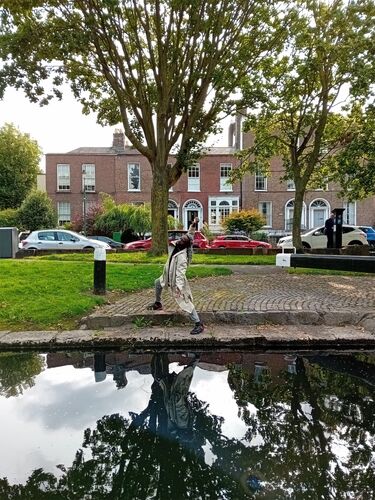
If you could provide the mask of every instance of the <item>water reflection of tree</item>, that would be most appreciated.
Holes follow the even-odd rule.
[[[0,481],[0,498],[97,499],[180,499],[184,498],[241,499],[253,496],[245,488],[248,476],[255,476],[263,480],[263,489],[254,494],[257,498],[286,499],[372,498],[375,481],[374,466],[375,406],[372,387],[365,376],[357,380],[337,371],[338,357],[324,360],[333,369],[322,368],[323,361],[318,358],[296,358],[295,373],[280,372],[277,384],[266,370],[258,377],[249,376],[241,366],[230,367],[228,380],[239,409],[239,415],[247,425],[245,440],[228,439],[222,433],[223,419],[210,413],[208,406],[191,393],[186,394],[184,412],[186,425],[178,425],[173,420],[173,411],[169,410],[164,385],[171,391],[176,376],[168,373],[168,358],[163,354],[154,357],[152,363],[153,382],[150,399],[145,409],[137,414],[133,413],[127,418],[119,414],[105,416],[98,421],[95,429],[85,430],[82,449],[78,450],[72,466],[68,468],[61,466],[62,475],[59,479],[40,470],[34,472],[25,485],[10,486],[6,480]],[[187,387],[194,366],[184,368],[177,403],[183,399],[183,386]],[[363,357],[350,365],[352,376],[358,369],[363,374],[369,365]],[[336,451],[341,443],[345,445],[349,456],[340,458]],[[204,459],[203,448],[211,453],[212,465],[208,465]]]
[[[309,363],[300,356],[296,361],[296,374],[281,373],[282,380],[276,385],[267,373],[259,380],[234,367],[230,370],[229,381],[239,408],[240,416],[248,425],[247,440],[257,439],[261,444],[254,449],[251,458],[252,466],[271,483],[274,498],[287,498],[285,491],[292,491],[290,498],[306,499],[325,498],[372,498],[375,481],[375,419],[375,405],[372,388],[363,380],[359,381],[342,373],[321,368],[316,358]],[[352,359],[351,370],[356,367],[371,374],[371,365],[354,358],[346,358]],[[328,363],[332,365],[338,360],[331,357]],[[249,402],[257,408],[256,412],[252,411]],[[347,454],[340,457],[340,448]]]
[[[161,500],[191,498],[246,498],[246,493],[239,479],[246,459],[242,456],[250,451],[237,440],[228,439],[221,434],[222,418],[210,414],[207,404],[201,401],[193,394],[187,393],[195,363],[187,366],[179,374],[169,374],[167,354],[155,355],[152,361],[152,372],[154,379],[151,389],[151,397],[145,409],[138,414],[132,413],[128,419],[119,414],[105,416],[98,421],[95,430],[86,429],[82,449],[78,450],[72,466],[68,468],[61,466],[62,476],[58,479],[52,474],[39,470],[34,472],[25,485],[10,486],[6,479],[0,481],[0,498],[36,498],[145,499],[149,498]],[[214,465],[205,464],[203,448],[205,444],[212,448]],[[177,405],[179,409],[179,416],[175,418]]]
[[[44,369],[44,360],[42,356],[34,353],[23,353],[17,354],[4,352],[6,353],[0,353],[0,396],[10,397],[14,397],[22,394],[24,390],[33,386],[35,377],[37,375]]]

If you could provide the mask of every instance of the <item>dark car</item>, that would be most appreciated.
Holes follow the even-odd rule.
[[[89,239],[92,239],[102,241],[108,244],[112,248],[124,248],[125,246],[123,243],[119,242],[116,241],[108,237],[104,236],[88,236]]]
[[[236,234],[237,235],[225,235],[217,236],[211,243],[211,248],[264,248],[272,248],[272,245],[266,242],[261,241],[253,240],[245,236],[240,235]]]
[[[152,237],[148,238],[149,239],[131,242],[125,245],[125,248],[131,250],[149,250],[152,245]],[[193,246],[195,248],[208,248],[209,244],[207,239],[200,231],[196,231],[194,235]],[[168,233],[168,240],[171,241],[178,240],[182,236],[188,232],[185,230],[169,230]]]

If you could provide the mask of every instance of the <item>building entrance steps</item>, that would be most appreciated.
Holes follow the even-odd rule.
[[[232,266],[233,274],[225,277],[213,277],[190,280],[195,306],[204,323],[251,325],[268,324],[293,325],[325,325],[330,326],[353,325],[362,326],[371,331],[375,331],[375,278],[364,276],[340,276],[288,274],[287,270],[269,266]],[[154,299],[154,289],[150,288],[136,293],[130,293],[116,303],[98,308],[94,313],[82,320],[88,329],[116,327],[128,324],[161,325],[189,323],[188,317],[181,312],[167,289],[163,293],[163,311],[151,311],[146,308]]]

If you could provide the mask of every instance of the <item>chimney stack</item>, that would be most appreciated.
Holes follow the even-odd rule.
[[[114,133],[113,134],[113,142],[112,147],[117,151],[124,151],[125,149],[125,136],[122,130],[120,129],[115,129]]]

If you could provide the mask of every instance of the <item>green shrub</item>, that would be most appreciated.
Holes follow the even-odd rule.
[[[251,233],[250,238],[259,241],[269,242],[269,238],[267,233],[266,232],[258,231],[259,232],[255,232]]]
[[[246,233],[246,234],[250,234],[260,229],[264,226],[266,222],[263,216],[258,210],[254,209],[248,210],[242,210],[238,212],[233,212],[226,218],[222,224],[227,233],[232,233],[236,231],[242,231]]]
[[[57,215],[50,199],[45,192],[35,190],[28,195],[21,205],[18,212],[19,218],[19,224],[22,229],[33,231],[35,230],[47,228],[53,228],[57,226]]]
[[[18,209],[6,209],[0,211],[0,227],[17,227],[18,225]]]

